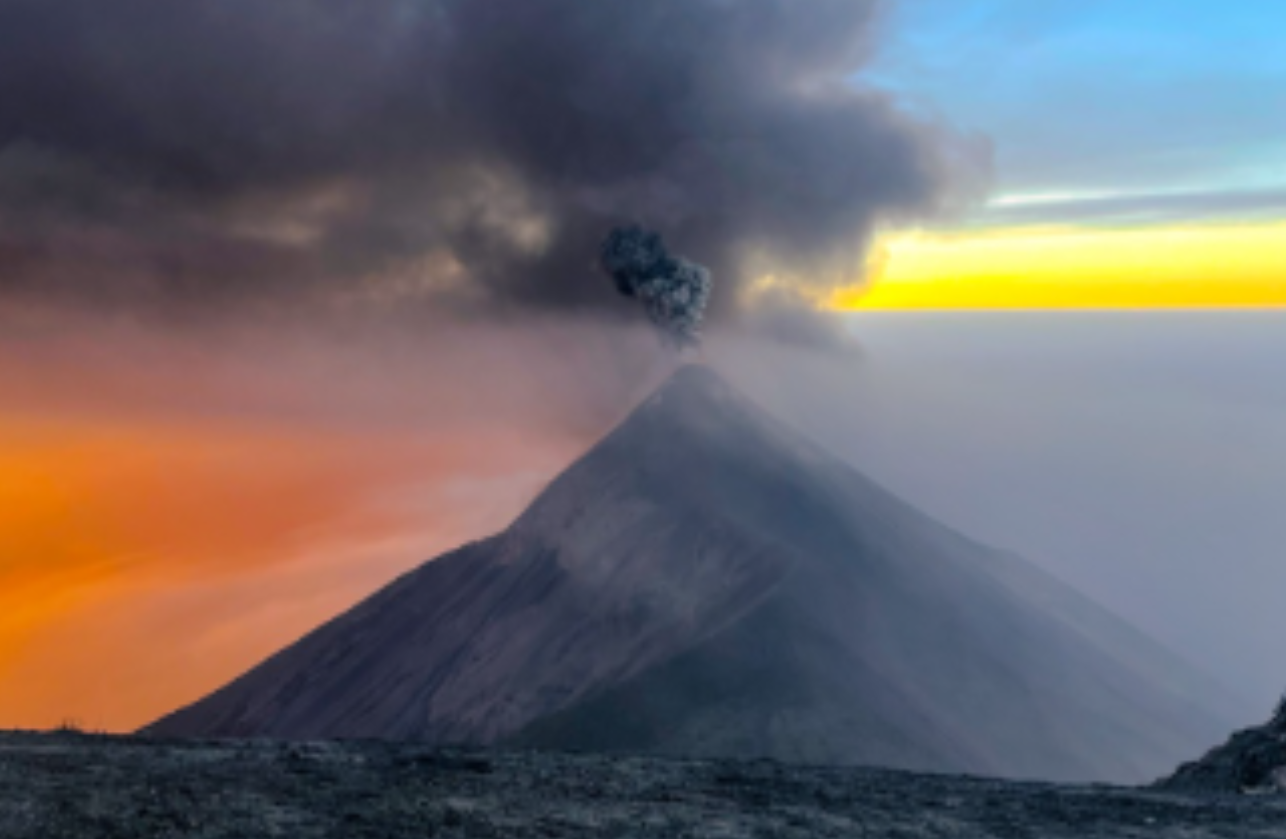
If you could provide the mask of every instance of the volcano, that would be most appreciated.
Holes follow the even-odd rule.
[[[508,530],[427,563],[209,696],[150,725],[144,732],[159,736],[404,739],[429,743],[783,760],[1061,780],[1135,781],[1154,778],[1229,729],[1229,719],[1197,698],[1215,695],[1205,678],[1122,621],[1018,557],[981,546],[917,511],[766,413],[705,366],[681,369],[607,437],[552,483]]]

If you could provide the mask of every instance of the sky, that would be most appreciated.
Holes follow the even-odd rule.
[[[978,539],[1016,550],[1097,598],[1266,709],[1286,676],[1273,671],[1283,537],[1270,503],[1285,494],[1286,398],[1279,388],[1286,272],[1286,61],[1275,42],[1286,12],[1269,3],[910,0],[707,1],[375,0],[366,5],[229,0],[217,9],[163,0],[0,0],[0,52],[15,70],[0,81],[0,374],[0,726],[131,729],[205,693],[421,561],[505,526],[547,482],[661,380],[674,360],[592,266],[597,241],[611,224],[642,220],[717,274],[708,356],[757,399],[932,514]]]
[[[839,304],[861,308],[971,308],[1236,307],[1286,304],[1286,227],[1286,56],[1275,46],[1275,35],[1286,23],[1286,8],[1270,3],[1142,0],[1133,3],[905,0],[892,16],[891,33],[866,78],[898,92],[908,106],[991,138],[995,152],[995,181],[988,201],[950,226],[889,234],[874,288],[843,293]]]

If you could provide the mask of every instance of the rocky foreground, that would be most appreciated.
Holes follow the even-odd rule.
[[[800,768],[765,762],[684,761],[527,753],[452,752],[376,743],[316,743],[182,742],[73,735],[0,734],[0,837],[19,839],[170,837],[572,837],[1143,837],[1286,837],[1286,799],[1102,787],[1055,786],[856,769]]]

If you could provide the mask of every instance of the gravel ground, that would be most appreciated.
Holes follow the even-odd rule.
[[[0,734],[0,837],[124,839],[128,837],[576,837],[923,837],[1238,837],[1286,837],[1286,798],[1180,793],[1105,787],[1072,787],[864,770],[793,767],[769,762],[743,763],[527,753],[445,751],[378,743],[314,743],[183,742],[74,735]]]

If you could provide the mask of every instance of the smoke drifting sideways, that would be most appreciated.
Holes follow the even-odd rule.
[[[603,270],[613,278],[620,293],[627,297],[636,298],[642,302],[651,321],[678,351],[701,344],[701,328],[713,287],[711,272],[704,267],[669,254],[660,234],[635,226],[613,229],[601,248],[600,263]]]
[[[867,243],[880,227],[929,219],[975,196],[990,171],[989,145],[916,114],[860,76],[880,35],[881,0],[447,0],[230,0],[178,3],[168,0],[2,0],[0,33],[0,304],[18,299],[160,312],[164,320],[225,312],[312,318],[319,309],[425,312],[518,321],[541,313],[625,317],[590,265],[605,231],[632,221],[663,230],[679,252],[699,254],[721,283],[707,325],[787,322],[789,335],[808,341],[814,302],[861,277]],[[788,317],[756,316],[786,306]]]

